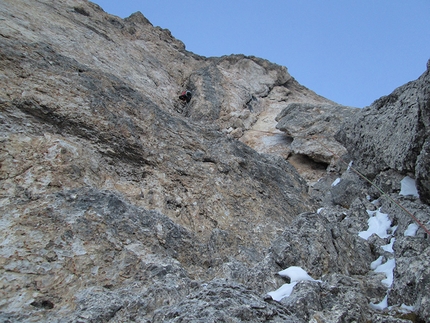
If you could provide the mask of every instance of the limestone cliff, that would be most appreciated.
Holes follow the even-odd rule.
[[[384,253],[380,249],[385,239],[362,240],[357,233],[366,229],[367,209],[376,209],[366,198],[366,194],[378,197],[369,186],[342,166],[338,156],[346,154],[350,142],[339,143],[334,138],[336,133],[348,132],[348,122],[360,114],[358,109],[342,107],[297,83],[285,68],[260,58],[237,55],[209,59],[187,51],[184,44],[172,36],[168,30],[153,26],[140,12],[123,19],[110,15],[93,3],[81,0],[5,0],[0,3],[0,148],[0,268],[1,278],[0,319],[6,322],[221,322],[284,322],[372,320],[383,322],[387,314],[393,322],[404,322],[398,315],[422,320],[428,317],[428,290],[410,288],[428,280],[428,242],[420,228],[414,240],[397,236],[403,264],[414,258],[417,276],[395,280],[390,305],[416,305],[408,314],[398,314],[398,306],[384,314],[368,305],[382,300],[387,293],[378,276],[369,269],[370,263]],[[289,266],[301,266],[322,282],[299,284],[292,297],[276,302],[266,295],[285,281],[275,273]],[[408,198],[409,208],[417,211],[421,220],[426,221],[427,204]],[[410,219],[391,209],[391,219],[405,229]],[[184,88],[193,92],[193,98],[187,105],[177,98]],[[380,198],[377,203],[390,210],[391,202]],[[329,185],[338,176],[343,176],[339,186]],[[408,268],[399,266],[397,276],[403,275]],[[397,187],[393,183],[388,194],[396,194]],[[392,179],[402,176],[393,170]]]

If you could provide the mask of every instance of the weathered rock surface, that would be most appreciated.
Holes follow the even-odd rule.
[[[337,142],[333,137],[338,130],[338,126],[353,116],[360,109],[353,109],[343,106],[321,105],[306,103],[291,103],[276,117],[276,121],[278,121],[277,128],[293,138],[292,147],[294,153],[308,156],[317,162],[329,164],[334,160],[346,153],[346,149]]]
[[[279,130],[277,117],[284,111],[290,111],[293,115],[297,109],[289,109],[293,106],[299,110],[303,110],[299,107],[313,106],[311,107],[328,106],[335,106],[335,103],[320,96],[299,84],[291,77],[286,83],[281,86],[275,86],[267,96],[259,99],[258,102],[261,112],[255,122],[251,127],[246,126],[240,133],[243,134],[239,139],[259,152],[279,155],[288,160],[309,183],[315,182],[325,174],[327,169],[327,159],[329,164],[331,160],[326,158],[322,163],[320,158],[314,158],[322,152],[316,153],[308,148],[317,148],[315,145],[309,146],[312,141],[304,132],[298,133],[290,132],[284,128]],[[314,113],[310,120],[305,121],[316,125],[321,122]],[[320,139],[326,141],[328,135],[321,133],[317,134]],[[344,151],[344,148],[336,142],[336,147]],[[345,109],[346,113],[350,113],[351,109]],[[318,126],[322,130],[326,125]],[[336,141],[331,139],[330,142],[333,143]],[[298,112],[295,116],[301,116]],[[256,101],[250,101],[255,104]],[[331,126],[335,125],[334,121]]]
[[[162,307],[155,312],[153,322],[240,322],[301,322],[301,320],[294,316],[291,311],[282,306],[278,303],[273,301],[266,301],[261,297],[242,285],[216,280],[201,286],[198,290],[192,293],[184,300],[173,306]]]
[[[430,204],[429,157],[430,119],[430,68],[416,80],[408,83],[396,89],[392,93],[377,100],[369,107],[362,109],[346,122],[336,137],[348,150],[355,164],[361,169],[363,173],[373,178],[383,170],[392,169],[404,174],[411,173],[416,179],[421,198],[425,203]]]
[[[413,220],[335,158],[346,150],[332,139],[344,121],[341,138],[352,136],[347,130],[363,111],[339,106],[298,84],[285,68],[259,58],[240,55],[206,58],[191,53],[166,30],[154,26],[139,12],[124,20],[106,13],[96,5],[88,1],[50,0],[33,1],[9,0],[0,2],[0,163],[0,320],[6,322],[347,322],[429,322],[429,245],[422,228],[413,237],[402,235]],[[367,159],[368,169],[378,169],[375,179],[392,198],[399,199],[422,223],[429,223],[429,206],[414,197],[398,197],[400,179],[412,168],[379,167]],[[276,274],[289,266],[300,266],[320,282],[299,282],[290,296],[276,302],[266,295],[288,281]],[[357,234],[367,229],[368,212],[379,208],[388,213],[394,227],[387,238],[373,235],[366,241]],[[428,145],[419,135],[410,137],[420,152],[403,154],[405,159],[416,158],[415,173],[425,195]],[[370,264],[381,256],[384,261],[396,259],[393,284],[389,288],[380,281],[387,277],[370,269]],[[189,105],[182,105],[176,97],[186,87],[194,93]],[[309,137],[319,139],[337,153],[327,155]],[[428,109],[414,115],[428,130]],[[421,99],[426,79],[419,78],[415,94]],[[380,303],[386,295],[389,307],[381,311],[370,305]],[[384,249],[394,236],[393,254]],[[397,165],[413,165],[399,156]],[[309,189],[307,183],[326,175]],[[400,304],[414,306],[413,310],[401,308]],[[339,176],[338,185],[331,184]]]
[[[314,173],[307,171],[302,167],[294,162],[294,157],[289,159],[292,163],[309,182],[314,182],[320,179],[327,168],[332,169],[336,164],[340,156],[345,155],[347,151],[339,142],[334,139],[334,136],[340,129],[341,124],[352,117],[359,109],[355,109],[338,105],[315,103],[290,103],[276,116],[275,120],[278,121],[276,128],[282,131],[291,139],[290,148],[292,153],[296,156],[303,156],[299,160],[302,165],[306,159],[313,161],[316,169]],[[322,166],[317,167],[318,163]]]

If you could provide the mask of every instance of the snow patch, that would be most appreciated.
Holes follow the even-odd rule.
[[[386,295],[384,299],[379,303],[378,304],[370,303],[370,305],[373,309],[377,310],[381,310],[381,311],[387,308],[388,306],[388,295]]]
[[[406,313],[409,312],[413,312],[414,310],[414,306],[411,306],[405,305],[403,302],[400,308],[405,311],[402,312]]]
[[[415,180],[411,178],[408,175],[401,180],[401,189],[399,195],[406,196],[413,196],[419,198],[419,195],[416,187]]]
[[[393,246],[394,243],[396,239],[395,238],[391,238],[390,243],[386,245],[380,247],[383,249],[383,250],[391,253],[394,253]]]
[[[300,267],[295,266],[291,266],[284,270],[278,272],[279,275],[285,277],[289,277],[291,282],[283,285],[278,289],[274,291],[268,293],[274,300],[279,301],[284,298],[290,296],[292,292],[295,285],[300,281],[310,281],[321,282],[321,280],[316,280],[311,277],[307,272]]]
[[[275,291],[270,292],[267,294],[271,296],[273,300],[278,301],[282,301],[280,300],[284,298],[290,296],[293,290],[293,289],[298,282],[293,282],[291,283],[282,285],[280,288]]]
[[[395,259],[390,259],[385,262],[386,263],[381,264],[375,268],[375,272],[385,273],[386,277],[387,278],[380,281],[386,286],[390,288],[393,282],[395,263]]]
[[[341,180],[341,178],[337,178],[331,185],[331,187],[333,187],[337,185],[337,183],[338,185]]]
[[[383,256],[380,256],[380,257],[371,263],[370,267],[373,271],[374,270],[379,266],[381,265],[383,260]]]
[[[387,231],[393,232],[396,227],[391,228],[391,222],[387,215],[379,211],[380,210],[375,211],[371,211],[367,210],[368,214],[371,216],[368,220],[368,226],[369,226],[368,230],[359,232],[360,237],[366,240],[373,234],[377,234],[381,238],[387,238],[392,234]]]
[[[418,224],[414,223],[411,223],[407,228],[404,233],[404,236],[415,236],[417,231],[419,227]]]

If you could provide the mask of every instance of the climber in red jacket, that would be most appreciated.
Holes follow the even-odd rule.
[[[192,95],[191,91],[187,90],[185,91],[183,91],[179,97],[180,100],[183,101],[187,103],[191,100],[192,96]]]

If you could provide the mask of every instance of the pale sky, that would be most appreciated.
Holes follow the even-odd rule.
[[[340,104],[357,107],[367,106],[380,97],[391,93],[395,88],[418,78],[426,69],[426,64],[430,56],[430,0],[234,0],[206,1],[202,0],[93,0],[107,12],[124,18],[139,10],[153,25],[169,29],[174,37],[184,42],[187,50],[206,57],[234,54],[253,55],[287,67],[290,73],[298,82],[319,94]]]

